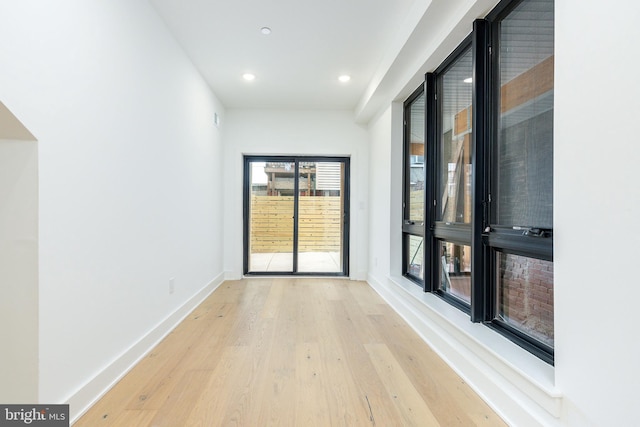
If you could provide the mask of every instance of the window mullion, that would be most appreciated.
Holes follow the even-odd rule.
[[[471,241],[471,321],[476,322],[487,321],[491,319],[491,291],[488,285],[490,281],[489,273],[486,267],[488,254],[483,245],[483,232],[488,222],[487,213],[488,197],[487,172],[488,168],[487,143],[490,133],[490,73],[490,36],[488,21],[479,19],[474,21],[472,36],[473,65],[472,124],[473,129],[472,142],[472,162],[474,169],[472,177],[472,204]]]
[[[427,73],[425,76],[425,91],[426,95],[425,104],[425,151],[426,155],[425,164],[427,168],[427,184],[425,190],[425,282],[424,288],[425,292],[432,292],[437,290],[438,278],[438,267],[435,263],[435,256],[437,243],[434,236],[434,226],[438,208],[436,198],[436,185],[433,172],[437,167],[436,146],[437,148],[437,110],[436,87],[436,77],[435,73]]]

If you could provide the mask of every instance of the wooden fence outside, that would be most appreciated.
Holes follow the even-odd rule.
[[[293,216],[294,200],[292,196],[259,196],[253,195],[251,199],[251,221],[250,225],[251,253],[266,253],[293,252]],[[300,196],[299,201],[299,225],[298,248],[299,252],[340,252],[342,228],[341,197],[337,196]]]

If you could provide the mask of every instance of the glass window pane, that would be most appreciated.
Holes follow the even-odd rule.
[[[424,280],[423,261],[424,260],[423,249],[424,245],[423,238],[419,236],[409,235],[405,235],[405,243],[407,246],[406,250],[408,255],[407,260],[406,273],[412,276]]]
[[[425,97],[423,92],[410,106],[410,117],[409,141],[407,141],[408,147],[406,151],[409,158],[409,172],[407,177],[409,190],[408,211],[409,219],[413,221],[420,222],[424,221],[424,196],[425,180],[424,157],[424,131]]]
[[[554,317],[553,272],[553,262],[510,254],[497,252],[497,270],[499,319],[548,345],[553,347],[554,341],[553,321]]]
[[[472,91],[471,77],[472,73],[472,53],[469,48],[442,76],[442,96],[440,114],[441,132],[439,138],[439,166],[440,180],[439,197],[441,221],[455,223],[471,223],[471,151],[472,121],[471,117]]]
[[[439,262],[440,279],[439,289],[459,299],[468,304],[471,304],[471,250],[470,246],[463,246],[448,242],[440,242],[439,246],[440,264]]]
[[[496,215],[498,224],[552,228],[553,172],[554,25],[554,0],[523,1],[502,21],[500,29],[500,115],[497,153],[498,191]]]

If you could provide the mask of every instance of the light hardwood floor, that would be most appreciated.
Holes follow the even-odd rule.
[[[267,278],[225,282],[77,422],[74,426],[168,426],[371,426],[505,426],[503,422],[413,331],[366,283],[337,279]]]

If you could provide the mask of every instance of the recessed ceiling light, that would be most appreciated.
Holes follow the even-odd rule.
[[[245,80],[249,81],[253,81],[256,77],[254,74],[248,73],[246,73],[242,76]]]
[[[470,77],[465,79],[462,81],[465,83],[472,83],[472,78]]]
[[[340,75],[338,79],[339,81],[344,83],[349,81],[352,78],[348,75]]]
[[[263,27],[260,30],[262,34],[267,35],[271,34],[272,31],[270,27],[265,27],[267,26]]]

